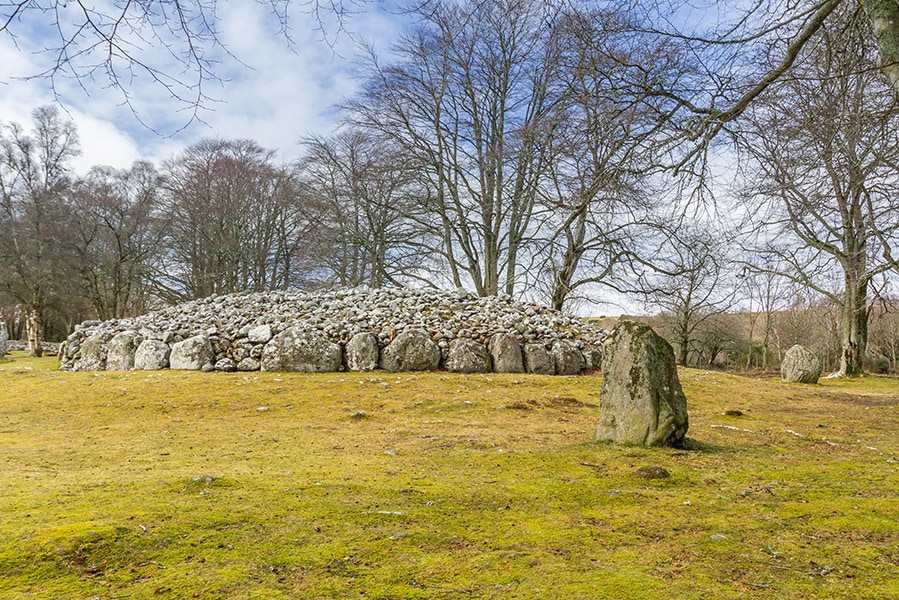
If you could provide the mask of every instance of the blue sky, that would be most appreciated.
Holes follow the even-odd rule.
[[[80,82],[64,76],[51,80],[31,77],[46,70],[55,60],[44,48],[58,46],[58,34],[53,28],[52,14],[30,11],[9,26],[10,35],[0,35],[0,122],[29,123],[32,108],[54,102],[54,88],[62,107],[78,125],[83,155],[74,163],[78,174],[99,163],[126,168],[136,159],[163,160],[203,137],[250,138],[277,152],[280,159],[288,162],[300,152],[296,140],[309,134],[326,134],[334,128],[338,113],[336,106],[356,90],[352,74],[358,39],[375,45],[379,52],[386,52],[401,30],[403,18],[385,11],[383,4],[372,3],[348,19],[347,27],[353,36],[338,32],[334,14],[327,15],[323,33],[317,19],[301,11],[302,5],[292,4],[290,40],[278,34],[279,24],[267,4],[252,2],[219,2],[217,9],[219,37],[228,51],[209,47],[207,57],[217,63],[215,69],[222,82],[207,82],[205,91],[212,99],[194,122],[185,106],[139,73],[124,85],[132,97],[132,109],[123,105],[121,91],[110,88],[105,78],[82,78]],[[141,51],[148,62],[156,63],[169,74],[179,75],[180,68],[158,41]],[[78,13],[63,13],[63,18],[73,23]]]

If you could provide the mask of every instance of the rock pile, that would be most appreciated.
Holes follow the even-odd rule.
[[[235,371],[321,371],[386,369],[391,371],[444,369],[460,372],[531,372],[551,374],[574,374],[586,368],[599,367],[604,332],[580,319],[536,305],[513,301],[509,296],[477,297],[463,291],[353,288],[310,293],[290,292],[253,293],[216,296],[189,302],[138,317],[101,322],[88,320],[77,327],[60,349],[62,370],[181,369]]]

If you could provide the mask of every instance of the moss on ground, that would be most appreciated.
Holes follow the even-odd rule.
[[[0,598],[658,598],[899,598],[899,476],[899,381],[874,377],[801,386],[695,370],[680,371],[691,415],[687,450],[627,448],[592,442],[598,418],[600,378],[520,375],[392,374],[240,374],[176,372],[59,373],[52,358],[34,360],[17,353],[0,365]],[[671,477],[646,480],[633,472],[650,464],[665,468]]]

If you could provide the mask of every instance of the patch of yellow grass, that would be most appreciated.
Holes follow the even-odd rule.
[[[681,372],[690,414],[689,450],[626,448],[592,442],[598,415],[600,378],[430,373],[241,374],[173,372],[67,373],[55,371],[53,359],[32,360],[16,353],[12,362],[0,361],[0,598],[899,598],[897,431],[899,424],[899,381],[875,378],[802,387],[690,369]],[[672,473],[668,479],[642,479],[634,470],[656,464]]]

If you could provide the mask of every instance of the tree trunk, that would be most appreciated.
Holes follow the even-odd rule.
[[[561,311],[564,303],[571,289],[571,284],[584,250],[583,244],[586,232],[585,222],[586,218],[586,207],[578,216],[577,222],[573,232],[566,230],[567,245],[562,264],[555,276],[553,284],[551,304],[552,309]]]
[[[867,303],[867,281],[859,278],[855,273],[847,272],[845,277],[846,283],[841,317],[842,321],[842,346],[840,360],[839,376],[855,377],[863,374],[863,364],[867,343],[868,318]]]
[[[28,344],[30,356],[38,358],[42,356],[42,343],[43,339],[42,316],[42,311],[37,307],[33,307],[27,316],[26,328],[27,330]]]
[[[886,75],[894,88],[899,92],[899,4],[894,0],[862,0],[866,13],[871,21],[878,44],[881,69]]]

